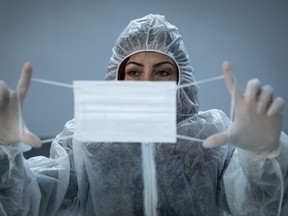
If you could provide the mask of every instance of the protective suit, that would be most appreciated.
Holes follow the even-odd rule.
[[[287,137],[283,134],[281,138],[281,154],[275,159],[269,160],[260,157],[254,158],[246,152],[236,149],[231,144],[211,149],[204,149],[201,143],[178,139],[176,144],[160,143],[82,143],[75,139],[66,137],[74,134],[75,120],[67,122],[62,133],[57,136],[51,146],[50,158],[38,157],[25,160],[22,153],[26,147],[22,143],[6,146],[1,146],[0,181],[0,215],[118,215],[210,215],[277,215],[281,210],[281,215],[288,215],[287,164],[284,157],[287,150]],[[177,65],[179,73],[179,84],[193,83],[194,77],[182,39],[176,27],[168,23],[162,15],[149,15],[140,19],[132,21],[124,30],[116,42],[108,68],[106,80],[115,80],[119,79],[118,71],[121,70],[121,63],[135,53],[143,51],[154,51],[170,56]],[[202,112],[198,111],[197,88],[196,85],[177,90],[177,134],[203,139],[213,134],[226,130],[230,122],[223,112],[216,110]]]

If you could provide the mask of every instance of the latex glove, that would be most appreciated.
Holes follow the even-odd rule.
[[[20,111],[19,113],[19,101],[22,108],[23,101],[28,90],[32,74],[32,68],[30,63],[24,64],[16,90],[14,91],[9,88],[5,82],[0,81],[0,145],[5,145],[17,143],[21,141],[24,143],[29,145],[33,147],[40,147],[41,143],[39,138],[28,130],[24,123],[22,116]]]
[[[273,98],[273,91],[272,87],[267,85],[261,86],[260,82],[256,79],[253,79],[248,82],[246,88],[244,95],[235,84],[233,73],[230,65],[226,60],[223,64],[223,71],[227,88],[232,98],[235,97],[234,112],[235,117],[234,121],[228,130],[221,133],[210,136],[203,142],[203,146],[209,148],[229,143],[235,146],[253,153],[264,156],[273,154],[273,151],[277,151],[280,143],[279,139],[280,139],[281,128],[283,119],[284,103],[283,99],[279,97]]]

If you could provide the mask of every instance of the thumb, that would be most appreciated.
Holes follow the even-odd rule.
[[[26,94],[27,94],[29,87],[32,75],[32,67],[30,63],[25,63],[23,66],[18,83],[16,91],[20,94],[19,95],[21,102],[22,104],[23,102]]]
[[[36,135],[27,130],[26,129],[23,133],[22,137],[22,141],[26,144],[32,146],[34,148],[40,148],[42,146],[41,141]]]
[[[230,137],[228,131],[225,131],[223,132],[209,136],[207,139],[206,138],[202,144],[203,147],[206,148],[211,148],[223,145],[229,142]]]

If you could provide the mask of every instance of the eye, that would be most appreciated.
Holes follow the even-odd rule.
[[[138,77],[140,74],[140,72],[135,70],[130,70],[132,71],[128,71],[127,74],[132,77]]]
[[[162,77],[165,77],[170,75],[170,73],[168,71],[164,70],[160,70],[156,72],[156,75],[158,75]]]

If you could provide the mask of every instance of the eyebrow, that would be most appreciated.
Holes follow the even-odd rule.
[[[169,61],[162,61],[164,62],[160,62],[153,65],[154,68],[160,66],[164,64],[169,64],[173,66],[174,68],[175,66],[175,65]],[[144,65],[138,62],[132,61],[128,61],[126,65],[126,66],[130,64],[134,64],[141,67],[144,67]]]

